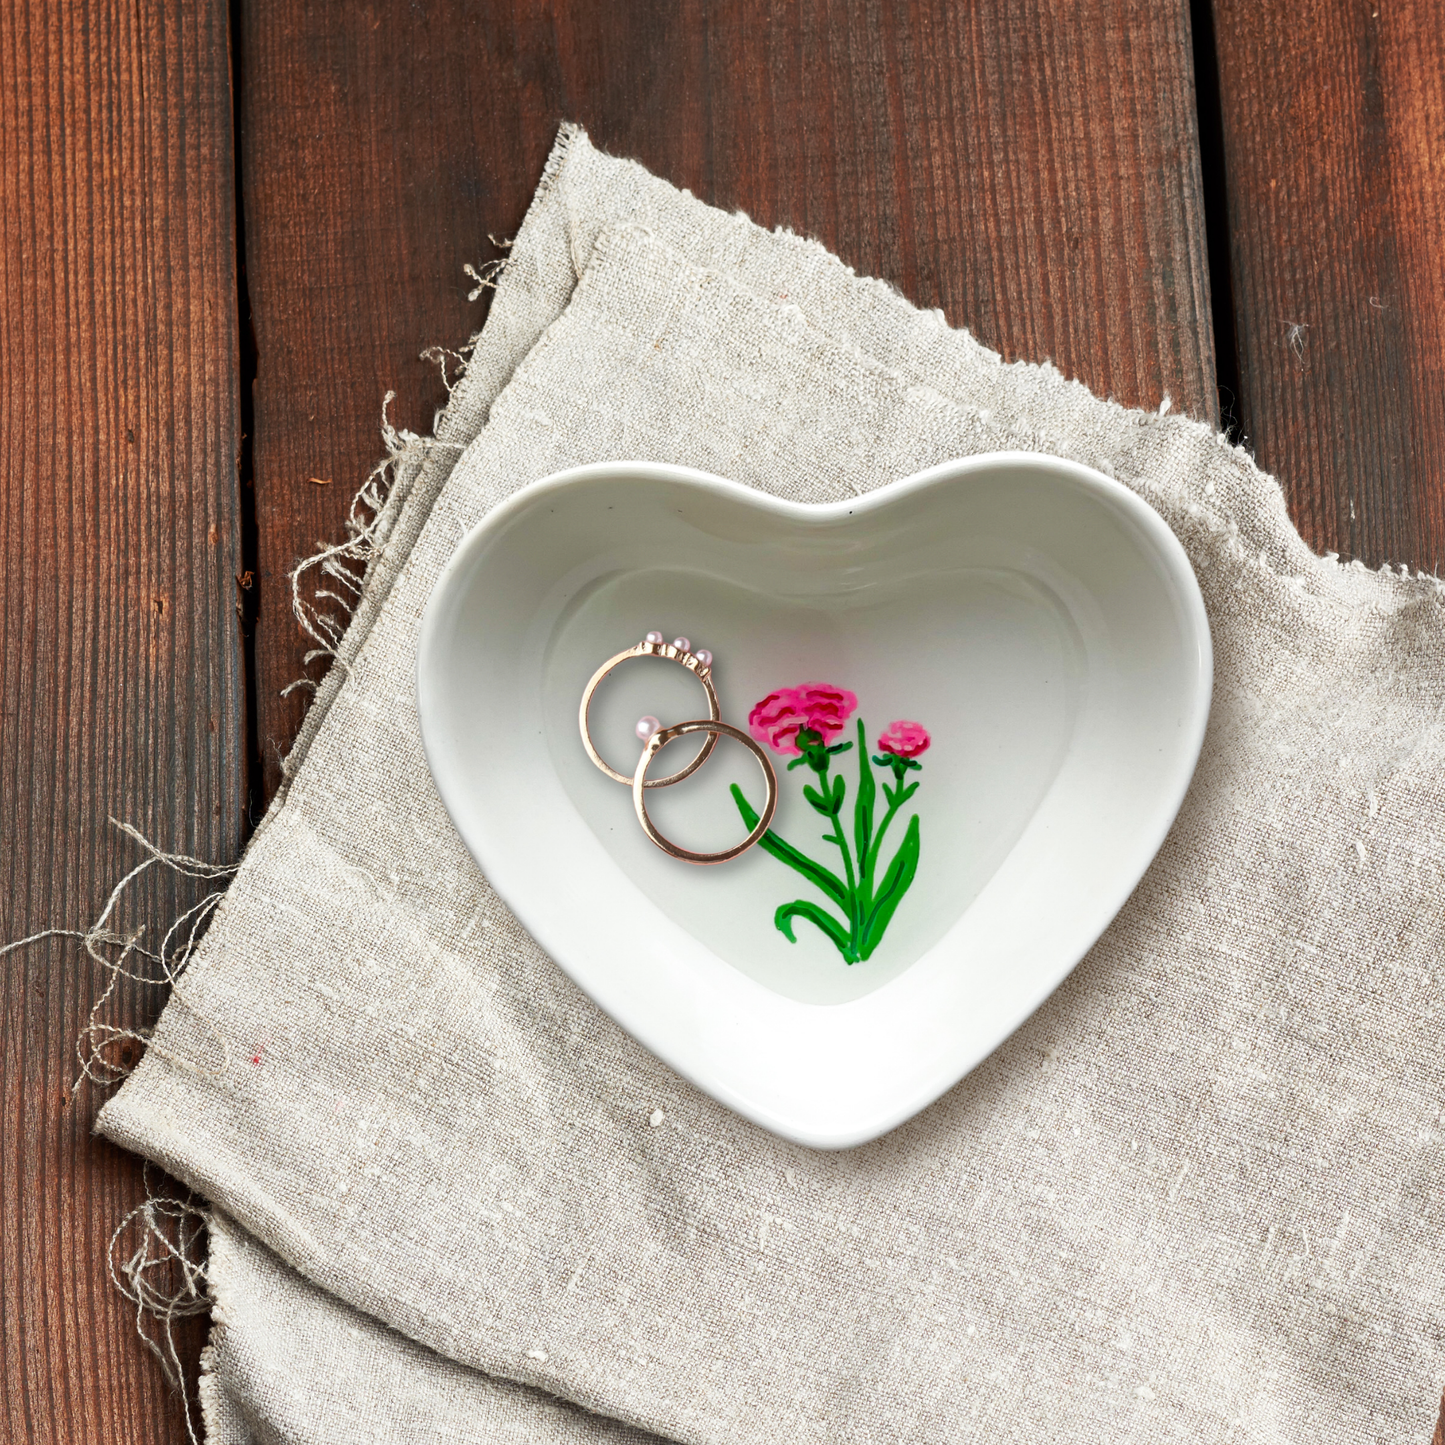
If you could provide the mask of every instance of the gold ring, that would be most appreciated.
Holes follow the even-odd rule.
[[[697,864],[713,864],[725,862],[737,857],[760,841],[769,828],[776,809],[778,794],[776,775],[769,759],[760,746],[744,732],[715,718],[689,721],[658,729],[648,738],[632,781],[634,805],[639,820],[645,832],[654,844],[674,858]],[[710,733],[709,741],[692,765],[696,767],[721,737],[726,736],[742,743],[755,755],[763,771],[767,787],[767,798],[757,824],[743,841],[730,849],[715,853],[699,853],[681,848],[659,832],[649,817],[645,806],[644,788],[656,785],[646,779],[647,768],[663,746],[674,740],[698,732]]]
[[[634,779],[614,769],[600,756],[590,736],[589,715],[593,696],[605,677],[621,663],[636,657],[656,657],[677,663],[696,675],[706,691],[710,720],[716,723],[720,718],[720,704],[711,679],[711,654],[705,651],[693,652],[682,637],[673,644],[663,643],[661,633],[651,633],[644,641],[608,660],[594,673],[583,694],[579,712],[579,723],[583,743],[588,755],[597,767],[614,780],[625,785],[633,784]],[[677,773],[644,782],[647,788],[670,786],[692,775],[707,759],[717,744],[717,735],[709,737],[697,756]]]

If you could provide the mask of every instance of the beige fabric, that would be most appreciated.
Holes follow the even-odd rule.
[[[455,415],[482,428],[458,461],[414,474],[363,624],[285,797],[253,844],[162,1031],[168,1058],[154,1052],[101,1116],[103,1130],[185,1178],[320,1290],[306,1295],[330,1338],[352,1306],[435,1353],[409,1355],[407,1396],[336,1438],[389,1439],[426,1415],[427,1379],[514,1379],[677,1441],[1417,1441],[1427,1437],[1442,1364],[1440,979],[1445,632],[1440,585],[1314,558],[1289,526],[1277,486],[1201,425],[1103,403],[1046,368],[1010,366],[812,245],[713,210],[566,136],[516,247]],[[1189,551],[1204,591],[1217,648],[1216,704],[1196,784],[1156,864],[1095,950],[1021,1032],[934,1107],[876,1144],[832,1156],[781,1143],[700,1096],[599,1015],[502,909],[450,829],[420,754],[412,693],[415,629],[432,584],[463,531],[519,486],[566,465],[620,455],[684,462],[805,501],[860,493],[943,458],[1003,447],[1053,450],[1110,471],[1159,509]],[[274,1354],[303,1391],[326,1375],[283,1313]],[[239,1365],[226,1388],[243,1413],[259,1371]]]
[[[201,1390],[209,1445],[329,1445],[333,1442],[384,1441],[393,1445],[658,1445],[654,1437],[577,1409],[540,1392],[460,1368],[318,1290],[219,1213],[210,1228],[209,1278],[214,1306],[212,1335],[203,1360]]]

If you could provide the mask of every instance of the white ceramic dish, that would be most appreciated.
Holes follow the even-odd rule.
[[[424,614],[417,660],[422,740],[443,802],[487,878],[535,939],[601,1007],[680,1074],[764,1128],[813,1147],[848,1147],[881,1135],[933,1101],[1009,1035],[1059,984],[1123,905],[1162,842],[1185,794],[1202,742],[1212,686],[1211,642],[1200,593],[1184,552],[1161,519],[1131,491],[1085,467],[1039,455],[1003,452],[944,464],[858,499],[824,506],[795,505],[691,469],[629,462],[579,468],[529,485],[469,532],[441,577]],[[894,718],[922,721],[933,742],[905,778],[922,783],[889,837],[895,848],[913,811],[922,823],[916,878],[871,959],[849,965],[820,930],[800,920],[791,944],[773,923],[779,903],[822,896],[762,848],[714,869],[670,860],[642,837],[628,792],[589,763],[577,735],[577,702],[593,669],[655,628],[711,649],[724,718],[745,727],[751,707],[777,687],[822,680],[856,692],[859,705],[838,743],[865,718],[870,749]],[[614,765],[629,773],[640,749],[631,727],[644,712],[670,723],[705,714],[696,678],[652,659],[627,663],[597,694],[595,737]],[[649,809],[666,831],[695,848],[721,847],[745,833],[726,784],[734,780],[757,799],[757,764],[729,742],[688,782],[649,793]],[[781,800],[774,830],[841,872],[801,791],[809,769],[787,770],[777,756]],[[847,784],[846,820],[859,784],[857,746],[832,760]]]

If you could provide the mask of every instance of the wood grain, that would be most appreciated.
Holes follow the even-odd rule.
[[[1261,6],[1249,0],[1214,0],[1240,381],[1240,419],[1260,464],[1280,476],[1298,524],[1310,544],[1376,565],[1387,560],[1436,571],[1445,561],[1445,195],[1445,26],[1438,0],[1305,0],[1298,4]]]
[[[0,702],[0,942],[54,924],[83,927],[138,851],[107,824],[107,815],[129,820],[161,844],[212,859],[236,856],[242,828],[244,698],[234,576],[239,569],[234,204],[226,8],[216,0],[166,0],[143,7],[111,0],[68,0],[65,5],[0,4]],[[87,1085],[71,1099],[75,1042],[102,982],[72,942],[51,941],[0,961],[0,1439],[19,1442],[150,1442],[185,1438],[180,1409],[107,1276],[106,1251],[113,1227],[143,1195],[140,1162],[90,1135],[100,1097]],[[170,916],[195,893],[154,875],[142,880],[119,922],[124,929]],[[122,986],[112,1018],[145,1023],[159,1010],[159,991]]]
[[[861,271],[883,276],[1011,357],[1044,358],[1123,401],[1155,407],[1167,390],[1178,407],[1214,419],[1216,403],[1187,5],[1180,0],[1108,0],[829,5],[640,0],[618,4],[381,0],[340,8],[245,0],[240,25],[241,145],[248,271],[256,347],[254,475],[261,566],[256,681],[267,796],[305,704],[278,691],[303,673],[303,645],[290,614],[286,570],[321,539],[338,537],[349,496],[377,456],[380,394],[396,389],[395,419],[424,431],[445,394],[422,348],[462,341],[481,320],[460,267],[490,256],[486,234],[515,232],[560,119],[580,120],[601,147],[632,156],[708,200],[817,236]]]
[[[349,496],[377,455],[380,393],[397,389],[396,419],[423,431],[445,393],[422,347],[460,341],[481,322],[460,266],[492,255],[485,235],[515,231],[561,118],[713,202],[810,234],[1012,357],[1049,358],[1102,393],[1217,419],[1188,5],[1179,0],[803,3],[378,0],[342,8],[241,0],[237,10],[246,271],[255,344],[254,453],[260,612],[254,671],[266,797],[305,703],[277,693],[304,670],[284,575],[298,556],[339,533]],[[128,817],[165,844],[209,858],[235,857],[245,827],[246,721],[236,577],[243,572],[240,497],[234,186],[225,8],[215,2],[0,4],[0,457],[0,940],[48,923],[81,924],[136,854],[104,821]],[[1240,416],[1262,463],[1284,475],[1295,516],[1314,545],[1436,568],[1445,549],[1445,335],[1445,38],[1428,1],[1266,7],[1214,0]],[[68,1097],[73,1042],[100,982],[66,943],[0,962],[0,1438],[26,1441],[179,1439],[182,1418],[104,1272],[110,1229],[141,1194],[138,1164],[90,1137],[94,1092]],[[156,876],[139,888],[122,924],[167,917],[196,895]],[[115,1017],[145,1023],[161,1000],[126,988]]]

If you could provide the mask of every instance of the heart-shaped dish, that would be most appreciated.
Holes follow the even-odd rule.
[[[429,599],[418,642],[418,696],[423,744],[444,805],[492,886],[549,955],[616,1021],[696,1086],[771,1131],[812,1147],[848,1147],[881,1135],[936,1099],[1020,1025],[1067,975],[1122,906],[1163,841],[1187,790],[1205,732],[1212,682],[1211,642],[1200,592],[1183,549],[1158,515],[1125,487],[1081,465],[1028,453],[997,453],[943,464],[857,499],[824,505],[793,504],[685,467],[623,462],[577,468],[527,486],[466,536]],[[754,727],[772,743],[781,801],[772,829],[837,879],[863,861],[889,802],[903,798],[869,890],[906,889],[869,956],[849,963],[815,910],[853,913],[761,846],[724,866],[701,868],[664,856],[638,828],[629,792],[590,763],[577,732],[578,699],[596,667],[656,629],[710,651],[724,720],[776,719],[818,682],[842,696],[805,765],[786,729]],[[762,790],[755,759],[729,741],[688,781],[647,795],[662,830],[697,849],[724,848],[747,832],[731,784],[756,806]],[[708,715],[696,677],[651,658],[624,663],[597,694],[592,729],[603,756],[629,775],[641,750],[633,726],[644,712],[670,723]],[[812,904],[782,927],[779,905]],[[697,740],[672,743],[680,766]]]

